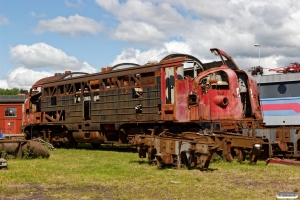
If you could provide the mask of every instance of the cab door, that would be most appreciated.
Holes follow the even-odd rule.
[[[163,120],[174,120],[174,112],[175,92],[175,79],[174,75],[175,75],[174,71],[174,67],[165,67],[167,68],[162,68],[162,75],[163,73],[162,80],[162,116]]]

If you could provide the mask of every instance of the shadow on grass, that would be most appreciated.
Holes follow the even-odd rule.
[[[136,163],[140,165],[148,165],[155,166],[159,169],[157,170],[175,169],[178,169],[177,166],[171,165],[162,165],[158,166],[156,160],[148,161],[150,160],[132,160],[128,162],[131,163]],[[181,169],[190,170],[199,170],[205,172],[212,172],[218,170],[218,168],[211,168],[205,169],[201,169],[200,166],[194,167],[189,167],[185,165],[183,165],[179,168]]]
[[[144,160],[132,160],[128,162],[131,163],[136,163],[140,165],[154,165],[152,166],[156,165],[156,162],[152,161]]]
[[[76,149],[93,150],[93,151],[97,150],[106,151],[125,152],[137,153],[137,151],[135,147],[127,145],[118,146],[114,145],[100,145],[100,146],[96,148],[92,146],[89,144],[79,144],[77,148]]]
[[[202,172],[212,172],[218,170],[218,168],[214,168],[202,169],[199,167],[189,167],[183,166],[185,167],[178,168],[181,169],[190,171],[194,170],[198,170]],[[159,170],[172,169],[177,170],[175,169],[179,169],[175,166],[162,166],[158,167]]]
[[[200,171],[205,172],[211,172],[216,171],[219,169],[217,168],[212,168],[204,169],[198,168]]]

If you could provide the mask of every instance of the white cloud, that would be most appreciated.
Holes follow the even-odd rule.
[[[1,15],[0,16],[0,25],[8,24],[9,22],[9,21],[5,16]]]
[[[178,53],[191,54],[191,50],[188,44],[183,42],[173,41],[168,42],[164,43],[165,48],[166,48],[168,53]]]
[[[37,43],[30,46],[26,45],[19,45],[10,48],[10,54],[11,58],[19,67],[10,71],[4,80],[0,81],[0,87],[3,86],[3,88],[15,88],[13,87],[29,89],[35,82],[42,78],[52,76],[56,73],[63,73],[66,71],[75,71],[91,73],[95,73],[96,69],[91,66],[86,61],[80,62],[77,58],[73,56],[69,56],[61,50],[53,47],[44,43]]]
[[[33,17],[42,18],[46,17],[46,15],[44,13],[38,14],[32,11],[32,12],[29,13],[29,15]]]
[[[120,3],[116,0],[110,0],[104,1],[100,0],[96,0],[96,3],[110,12],[117,18],[121,21],[125,21],[129,20],[136,21],[141,21],[146,22],[150,24],[155,25],[159,28],[163,28],[167,29],[179,23],[182,23],[184,19],[177,11],[176,9],[171,6],[171,4],[161,3],[155,4],[151,2],[147,1],[133,0],[129,0],[123,3]]]
[[[129,0],[123,3],[119,3],[118,1],[114,0],[106,1],[96,0],[97,4],[112,13],[116,18],[120,22],[113,34],[116,39],[120,39],[123,41],[134,42],[138,43],[142,42],[146,42],[150,44],[156,44],[159,42],[167,39],[167,36],[176,36],[184,30],[188,28],[185,20],[176,10],[176,9],[167,4],[163,3],[157,5],[152,3],[148,1],[147,2],[134,0]]]
[[[65,0],[65,5],[69,7],[78,7],[82,4],[82,0]]]
[[[129,21],[123,21],[118,27],[115,32],[113,36],[116,39],[123,41],[131,42],[146,43],[154,43],[159,40],[166,39],[166,36],[155,27],[149,24],[143,22]]]
[[[8,84],[6,80],[0,80],[0,88],[9,88]]]
[[[190,54],[190,50],[186,43],[175,41],[170,41],[172,42],[167,42],[160,48],[155,49],[151,49],[147,51],[141,52],[140,50],[131,48],[123,50],[120,55],[118,55],[111,65],[113,65],[112,66],[116,64],[129,62],[132,63],[136,63],[141,65],[145,64],[149,61],[153,61],[154,60],[159,61],[167,55],[175,53],[179,53]]]
[[[98,5],[106,9],[106,10],[110,10],[119,7],[117,6],[121,6],[120,5],[118,0],[103,0],[105,1],[101,0],[95,0]]]
[[[81,63],[81,66],[78,71],[81,72],[92,73],[96,73],[97,70],[93,67],[88,64],[89,63],[85,61]]]
[[[66,53],[61,50],[44,43],[37,43],[30,46],[26,45],[19,45],[10,48],[10,55],[13,61],[19,66],[24,67],[28,69],[35,69],[39,68],[43,69],[46,68],[60,70],[70,70],[74,71],[85,69],[95,72],[96,70],[90,66],[87,62],[83,62],[79,61],[76,57],[72,56],[68,56]]]
[[[56,73],[63,73],[66,71],[75,71],[91,73],[95,73],[96,69],[91,66],[85,61],[82,62],[73,56],[69,56],[61,50],[44,43],[37,43],[30,46],[26,45],[19,45],[10,48],[10,56],[12,61],[19,67],[10,71],[5,79],[0,82],[0,86],[11,88],[15,87],[20,88],[26,87],[26,89],[38,80],[45,77],[52,76]]]
[[[40,72],[32,70],[33,69],[28,69],[24,67],[19,67],[9,72],[5,81],[7,82],[8,88],[13,88],[30,89],[33,84],[40,79],[54,75],[54,72],[44,71]]]
[[[197,1],[191,0],[154,0],[150,1],[134,0],[130,0],[123,2],[116,0],[108,0],[106,1],[96,0],[97,4],[108,11],[120,22],[116,27],[115,38],[124,41],[148,44],[148,48],[163,48],[163,42],[175,40],[184,41],[190,50],[191,54],[199,55],[206,59],[211,57],[209,49],[213,47],[220,48],[229,53],[233,58],[238,57],[246,59],[256,57],[258,51],[252,45],[256,43],[261,44],[262,57],[269,57],[280,54],[289,57],[299,56],[300,42],[300,35],[297,28],[300,23],[300,2],[295,0],[288,0],[284,2],[280,0],[268,0],[264,1],[256,0],[251,1],[241,0],[219,0],[211,1],[201,0]],[[146,32],[145,26],[133,26],[136,24],[146,24],[154,30],[140,38],[140,34]],[[155,32],[158,32],[162,37],[156,37]],[[130,20],[130,24],[125,22]]]
[[[73,16],[69,16],[68,18],[62,17],[60,16],[53,19],[47,20],[40,20],[34,30],[34,33],[40,34],[46,32],[55,32],[73,37],[83,36],[89,34],[96,35],[103,30],[103,26],[101,22],[98,22],[93,19],[80,16],[80,15],[77,14]]]
[[[14,69],[8,73],[4,80],[0,80],[0,88],[14,88],[27,89],[27,90],[31,88],[31,86],[39,80],[46,77],[54,76],[55,73],[63,73],[68,70],[66,70],[60,69],[62,70],[55,70],[55,69],[44,71],[37,71],[23,67],[19,67],[15,69]],[[95,69],[90,66],[87,63],[83,63],[82,69],[78,70],[78,71],[90,73],[95,73]]]
[[[197,53],[191,53],[190,45],[188,43],[175,41],[171,41],[163,44],[162,48],[155,48],[144,51],[137,49],[132,48],[124,49],[116,58],[111,64],[111,66],[121,63],[131,62],[132,63],[136,63],[141,65],[145,64],[149,61],[153,61],[154,60],[159,61],[166,56],[170,54],[177,53],[189,54],[194,56],[204,63],[208,62],[217,61],[221,59],[213,54],[207,49],[202,50]],[[271,69],[287,66],[289,63],[297,61],[297,57],[288,57],[281,55],[273,55],[259,59],[258,56],[258,51],[253,47],[256,53],[254,57],[245,57],[237,56],[233,58],[240,68],[248,72],[251,68],[259,65],[263,66],[265,74],[270,74],[275,73],[268,70]],[[231,56],[232,52],[224,50]]]

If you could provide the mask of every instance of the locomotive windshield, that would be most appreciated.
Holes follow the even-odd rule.
[[[209,88],[210,89],[229,89],[229,85],[228,78],[227,74],[223,71],[216,71],[218,72],[211,73],[203,77],[199,80],[199,84],[202,88],[202,93],[207,94]]]

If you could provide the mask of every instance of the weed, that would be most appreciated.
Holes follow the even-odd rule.
[[[23,153],[23,157],[24,159],[28,159],[33,158],[33,149],[36,147],[32,147],[29,145],[27,145],[26,149]]]
[[[8,155],[6,151],[4,150],[2,150],[1,155],[0,157],[6,159],[8,158]]]
[[[223,162],[223,159],[220,155],[216,154],[215,154],[212,160],[213,162],[218,163]]]
[[[296,188],[292,191],[295,192],[299,192],[299,190],[300,189]]]
[[[198,182],[202,182],[204,180],[201,178],[197,177],[196,180]]]

